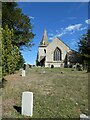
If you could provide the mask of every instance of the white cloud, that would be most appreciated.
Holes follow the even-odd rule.
[[[86,20],[85,19],[85,23],[90,24],[90,19]]]
[[[66,33],[64,32],[57,34],[56,37],[60,37],[64,35]]]
[[[52,40],[57,37],[60,37],[64,35],[65,33],[65,31],[61,32],[63,33],[54,34],[56,35],[52,34],[54,35],[49,38],[51,40]]]
[[[61,28],[61,30],[64,30],[64,28]]]
[[[80,31],[85,30],[88,28],[86,26],[79,29],[82,30]]]
[[[47,34],[50,36],[54,36],[54,34],[52,33]]]
[[[73,25],[69,25],[68,27],[64,28],[60,29],[62,30],[56,30],[56,34],[52,34],[52,33],[48,35],[50,35],[49,39],[52,40],[57,37],[60,37],[66,34],[71,34],[71,35],[75,33],[77,31],[82,31],[87,29],[87,26],[84,26],[83,28],[82,24],[77,24]],[[72,44],[76,43],[74,42],[72,42]],[[72,40],[74,41],[74,39]]]
[[[80,30],[80,29],[82,25],[83,24],[74,24],[76,25],[71,25],[64,29],[67,31],[78,30]]]
[[[68,19],[73,20],[78,19],[75,17],[68,17]]]
[[[77,43],[77,41],[73,38],[70,43],[72,45],[78,44]]]
[[[30,16],[29,17],[30,19],[34,19],[36,17]]]
[[[58,31],[60,30],[56,30],[56,33],[60,32]]]
[[[55,39],[53,37],[49,37],[50,41],[51,40]]]

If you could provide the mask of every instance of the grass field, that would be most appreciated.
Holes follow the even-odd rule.
[[[2,67],[0,65],[0,79],[2,76]]]
[[[20,114],[21,108],[20,109],[21,105],[22,92],[26,91],[30,91],[33,92],[34,96],[34,100],[33,117],[31,118],[79,118],[80,114],[83,113],[87,114],[88,112],[88,73],[87,75],[86,71],[72,71],[72,69],[66,68],[56,68],[52,69],[48,68],[32,68],[26,73],[26,77],[24,77],[20,76],[20,71],[15,74],[6,76],[5,78],[7,81],[2,89],[3,91],[3,118],[29,118],[25,116],[23,116]],[[60,72],[63,71],[63,73]]]

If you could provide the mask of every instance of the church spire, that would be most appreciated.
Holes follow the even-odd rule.
[[[46,29],[44,29],[44,33],[42,39],[40,43],[40,45],[46,45],[47,47],[48,43],[48,40],[47,33]]]

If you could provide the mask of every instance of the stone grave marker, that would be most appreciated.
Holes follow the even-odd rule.
[[[30,69],[28,63],[26,66],[26,74],[28,74]]]
[[[25,69],[26,71],[26,64],[24,64],[22,71],[22,77],[25,77],[26,73]]]
[[[23,92],[22,95],[22,115],[31,116],[32,118],[33,112],[33,93],[31,92],[25,91],[27,92]]]
[[[25,70],[22,69],[22,77],[25,77]]]
[[[24,62],[23,70],[26,70],[26,64]]]
[[[90,120],[89,118],[90,117],[84,114],[80,114],[80,120]]]

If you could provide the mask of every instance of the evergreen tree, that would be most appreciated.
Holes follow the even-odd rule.
[[[2,29],[3,27],[2,32],[2,38],[1,42],[2,46],[2,61],[1,60],[0,63],[2,62],[2,70],[3,75],[10,74],[15,72],[15,70],[19,70],[22,66],[23,67],[24,62],[25,62],[22,55],[21,56],[20,50],[22,46],[25,46],[30,48],[33,44],[32,38],[33,40],[34,36],[34,35],[32,31],[32,27],[29,17],[23,14],[21,9],[19,7],[18,9],[18,4],[14,2],[3,2],[2,5]]]
[[[18,69],[23,68],[25,61],[21,53],[19,53],[20,57],[18,62],[16,66],[16,70],[20,70]]]
[[[19,60],[20,56],[19,54],[19,50],[17,46],[16,45],[12,45],[13,34],[13,30],[14,29],[10,30],[7,25],[4,30],[3,28],[2,31],[2,40],[1,38],[2,42],[2,71],[3,75],[5,75],[9,73],[9,74],[14,73],[14,72],[16,68],[16,66]]]
[[[87,71],[90,72],[90,30],[88,30],[87,34],[82,35],[82,36],[79,43],[78,42],[79,50],[80,54],[81,54],[84,61],[84,63],[86,63],[88,68]]]
[[[29,47],[31,47],[33,44],[32,39],[34,38],[34,34],[32,32],[32,27],[29,17],[23,14],[21,9],[16,7],[18,7],[18,4],[14,2],[3,2],[2,5],[2,26],[4,29],[7,24],[10,29],[12,29],[13,27],[14,33],[14,39],[12,40],[12,44],[17,46],[19,48],[24,45],[24,46]]]
[[[37,52],[36,64],[37,67],[39,65],[38,58],[38,54]]]

